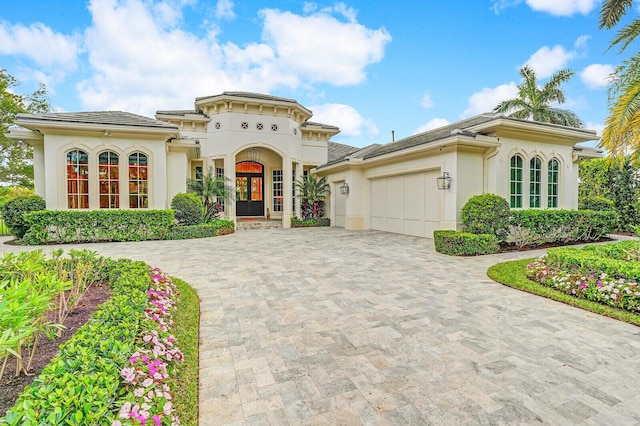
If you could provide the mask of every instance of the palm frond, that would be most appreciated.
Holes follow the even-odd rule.
[[[549,108],[549,122],[560,125],[565,126],[579,128],[584,128],[584,123],[576,114],[571,111],[563,109],[555,108]]]
[[[600,29],[605,28],[609,29],[615,26],[620,20],[627,10],[633,6],[633,0],[606,0],[602,6],[600,14],[599,27]]]
[[[617,34],[615,39],[610,42],[609,49],[621,43],[620,52],[623,52],[635,39],[640,33],[640,20],[636,19],[629,24],[622,28]]]

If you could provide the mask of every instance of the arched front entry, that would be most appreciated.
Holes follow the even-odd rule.
[[[260,163],[253,161],[241,161],[236,164],[236,216],[264,216],[264,166]]]

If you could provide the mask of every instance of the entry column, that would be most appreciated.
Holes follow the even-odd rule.
[[[229,155],[224,156],[224,167],[225,175],[229,180],[229,184],[232,189],[232,200],[225,207],[227,214],[229,220],[236,222],[236,205],[235,201],[236,195],[236,175],[235,156]]]
[[[296,197],[295,206],[295,211],[294,213],[296,217],[301,218],[301,204],[302,204],[301,200],[300,195],[295,189],[295,182],[293,182],[294,187],[293,191]],[[295,181],[299,181],[303,176],[303,168],[302,163],[298,162],[295,165]]]
[[[284,189],[283,198],[283,220],[282,226],[285,228],[291,228],[292,204],[293,193],[292,170],[292,162],[290,156],[285,156],[282,161],[283,161],[283,185]]]

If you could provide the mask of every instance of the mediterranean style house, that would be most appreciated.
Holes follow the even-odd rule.
[[[310,121],[313,112],[291,99],[247,92],[225,92],[219,95],[196,98],[193,110],[158,110],[154,119],[124,112],[107,111],[66,113],[19,114],[8,136],[34,147],[35,192],[44,198],[48,209],[166,209],[176,194],[186,191],[186,182],[210,171],[236,184],[235,200],[225,206],[224,215],[230,220],[269,217],[290,226],[290,216],[300,214],[300,203],[296,198],[294,181],[310,172],[327,177],[331,187],[327,212],[332,225],[354,230],[373,229],[429,237],[438,229],[461,229],[460,210],[470,197],[484,193],[495,193],[509,199],[512,208],[577,208],[578,161],[601,156],[602,152],[576,144],[598,139],[594,131],[519,120],[495,114],[484,114],[397,141],[358,148],[332,142],[331,138],[340,132],[337,127]]]

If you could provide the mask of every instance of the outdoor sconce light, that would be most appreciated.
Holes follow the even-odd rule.
[[[445,190],[450,189],[452,178],[450,177],[448,172],[443,172],[443,175],[437,178],[437,185],[439,190]]]
[[[345,182],[344,184],[340,186],[340,191],[341,195],[348,195],[349,193],[349,188],[348,183]]]

